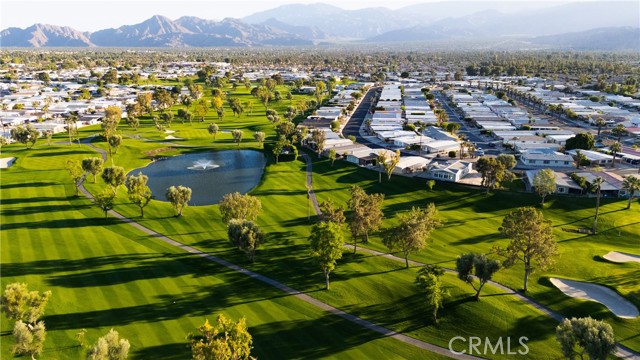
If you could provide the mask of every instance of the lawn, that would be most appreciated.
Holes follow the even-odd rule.
[[[63,168],[66,159],[81,158],[93,154],[86,146],[52,146],[26,151],[16,147],[5,148],[5,153],[17,156],[19,160],[11,169],[2,172],[2,230],[0,234],[2,251],[2,286],[17,281],[29,283],[31,289],[53,291],[44,319],[48,329],[48,337],[42,358],[62,359],[83,357],[74,336],[82,328],[88,329],[87,338],[91,343],[113,327],[130,341],[132,358],[183,359],[190,356],[185,336],[208,319],[213,320],[219,312],[233,318],[245,316],[254,337],[255,355],[263,359],[304,358],[333,358],[356,359],[372,357],[406,359],[422,358],[433,355],[365,330],[252,279],[200,258],[186,254],[115,220],[104,220],[99,209],[93,207],[88,200],[74,196],[74,191]],[[11,324],[3,318],[1,330],[1,358],[10,357]]]
[[[171,354],[183,359],[188,352],[184,335],[221,310],[234,317],[246,315],[259,358],[424,358],[426,354],[397,341],[381,338],[274,290],[200,259],[192,259],[113,220],[102,220],[101,212],[85,199],[73,197],[73,185],[63,168],[66,160],[96,155],[87,145],[39,145],[29,152],[14,144],[3,149],[6,155],[19,157],[12,169],[2,172],[2,284],[21,280],[41,290],[50,289],[55,293],[45,318],[51,334],[47,345],[52,357],[75,353],[73,334],[86,327],[92,340],[113,326],[134,343],[133,353],[139,358]],[[179,219],[167,203],[153,201],[145,210],[145,219],[139,218],[139,209],[128,202],[125,189],[120,189],[116,210],[165,235],[275,279],[350,313],[425,341],[445,346],[453,336],[527,337],[534,358],[557,358],[561,355],[554,337],[555,322],[533,308],[489,286],[480,302],[469,301],[473,290],[449,274],[444,279],[452,294],[440,314],[440,321],[435,325],[414,283],[416,268],[404,269],[401,263],[367,255],[346,253],[332,277],[332,291],[324,291],[322,274],[310,258],[306,239],[315,217],[308,221],[304,165],[303,161],[283,161],[275,165],[270,159],[260,183],[251,193],[261,199],[263,210],[258,223],[268,235],[268,242],[259,250],[254,265],[229,245],[217,206],[189,207]],[[640,253],[640,205],[634,203],[631,210],[623,210],[627,202],[603,199],[598,235],[586,236],[561,231],[561,227],[590,227],[595,200],[551,196],[543,212],[553,222],[560,253],[554,267],[533,274],[528,295],[566,316],[594,316],[613,325],[619,342],[640,351],[639,320],[619,320],[599,304],[570,299],[549,284],[547,277],[557,276],[606,284],[640,307],[640,271],[637,264],[611,264],[600,257],[610,250]],[[454,268],[456,255],[467,252],[488,252],[493,245],[503,246],[508,243],[498,232],[502,217],[518,206],[535,206],[539,200],[531,194],[496,191],[488,196],[478,190],[439,182],[431,192],[426,189],[425,181],[395,176],[378,184],[378,174],[345,163],[314,160],[314,187],[319,199],[347,203],[349,186],[358,184],[370,192],[384,192],[385,228],[393,225],[396,213],[434,201],[447,224],[433,233],[430,246],[411,259]],[[214,118],[209,115],[204,123],[182,124],[174,119],[172,135],[186,139],[168,146],[147,117],[137,132],[120,125],[126,140],[113,159],[128,171],[148,164],[153,150],[163,149],[163,157],[194,151],[236,148],[228,133],[219,134],[215,142],[205,129]],[[256,99],[253,113],[234,118],[228,109],[220,129],[243,129],[246,136],[239,148],[257,148],[250,134],[259,130],[274,138],[273,128],[266,120]],[[522,267],[516,266],[499,272],[494,279],[518,290],[522,285]],[[385,251],[378,236],[374,234],[367,247]],[[96,184],[85,184],[92,193],[100,192],[104,185],[99,178]],[[81,129],[82,138],[98,131],[96,126]],[[280,113],[288,105],[286,100],[277,105]],[[181,310],[167,315],[175,302]],[[8,341],[2,341],[3,355],[8,352]],[[3,321],[4,340],[10,337]],[[104,148],[104,143],[96,140],[93,145]],[[242,97],[247,89],[238,87]]]

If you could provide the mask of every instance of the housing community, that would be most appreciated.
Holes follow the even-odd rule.
[[[466,77],[453,81],[448,71],[439,71],[428,79],[417,73],[386,73],[385,83],[372,81],[369,74],[345,74],[338,71],[304,71],[293,68],[234,69],[229,63],[206,63],[218,70],[212,76],[222,76],[230,70],[243,75],[230,81],[257,80],[278,75],[286,82],[298,84],[295,90],[302,93],[313,93],[317,87],[307,85],[333,78],[350,80],[332,89],[330,98],[297,125],[324,131],[323,144],[315,144],[310,135],[306,143],[327,157],[331,153],[338,158],[377,171],[384,171],[381,162],[390,161],[398,154],[392,174],[479,186],[482,178],[474,166],[479,157],[512,154],[518,161],[513,171],[520,173],[527,190],[532,191],[534,175],[541,169],[551,168],[556,175],[557,194],[586,194],[592,182],[598,177],[604,180],[600,188],[603,196],[624,197],[630,196],[623,188],[624,176],[637,176],[640,163],[640,100],[580,88],[576,85],[529,77]],[[0,83],[1,123],[0,137],[10,143],[12,129],[28,123],[41,134],[67,132],[67,119],[71,113],[78,115],[77,127],[99,124],[108,106],[121,106],[123,118],[127,116],[126,106],[135,102],[138,94],[152,91],[162,85],[149,85],[149,79],[177,79],[195,75],[205,63],[184,62],[164,64],[158,67],[134,69],[140,81],[139,85],[106,84],[101,88],[95,83],[111,68],[76,69],[49,71],[46,82],[22,64],[10,64],[10,70],[19,76],[17,80]],[[588,148],[570,148],[566,144],[585,132],[596,141]],[[118,76],[134,74],[134,70],[119,72]],[[182,86],[180,95],[189,94],[189,90]]]

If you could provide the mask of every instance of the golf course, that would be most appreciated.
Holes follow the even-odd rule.
[[[323,272],[313,260],[308,239],[312,227],[319,219],[307,197],[307,163],[302,156],[281,155],[277,163],[271,150],[277,138],[263,106],[257,100],[253,108],[235,116],[225,102],[225,115],[220,118],[212,108],[204,118],[182,123],[176,117],[168,128],[158,131],[149,115],[140,116],[140,127],[135,130],[122,121],[117,128],[124,140],[115,153],[104,162],[104,167],[120,166],[129,172],[166,157],[236,149],[263,151],[267,161],[257,186],[249,192],[263,204],[257,222],[268,238],[251,261],[231,244],[218,205],[196,206],[196,197],[178,218],[169,202],[152,200],[141,218],[140,209],[129,200],[125,186],[119,188],[113,209],[131,222],[107,215],[83,194],[76,195],[76,188],[66,168],[68,162],[107,155],[108,145],[100,136],[100,124],[79,128],[77,141],[69,142],[66,133],[56,134],[49,145],[41,138],[30,150],[20,143],[2,146],[2,157],[16,157],[15,163],[0,172],[0,237],[1,287],[14,282],[28,283],[30,290],[53,292],[43,317],[48,334],[41,359],[81,359],[85,352],[75,335],[86,328],[86,343],[91,343],[113,328],[131,343],[131,359],[183,359],[191,357],[188,335],[220,313],[235,320],[245,316],[257,359],[442,359],[446,357],[393,338],[326,311],[265,282],[163,241],[159,235],[276,281],[325,304],[379,326],[446,349],[453,337],[512,338],[526,337],[531,359],[559,359],[563,356],[554,331],[559,322],[533,303],[566,317],[591,317],[611,324],[618,344],[640,352],[640,318],[620,318],[600,303],[569,297],[552,284],[551,277],[603,285],[640,308],[640,264],[636,262],[612,262],[602,256],[612,251],[640,255],[640,203],[635,199],[627,210],[627,199],[601,198],[597,234],[585,234],[562,230],[591,228],[595,214],[596,198],[550,195],[542,206],[537,195],[520,191],[519,179],[487,194],[480,188],[440,182],[429,190],[424,179],[396,176],[378,182],[378,173],[348,163],[319,157],[310,149],[298,148],[311,161],[313,192],[319,202],[330,200],[346,209],[351,187],[357,185],[369,193],[384,193],[382,230],[397,225],[399,214],[434,203],[444,224],[432,232],[426,249],[410,254],[411,261],[455,269],[458,255],[473,252],[503,261],[492,249],[510,244],[499,229],[505,216],[519,207],[536,206],[551,223],[559,254],[547,270],[534,269],[525,295],[532,303],[489,283],[484,287],[479,302],[473,299],[474,290],[450,272],[442,276],[449,293],[435,323],[415,278],[421,265],[404,266],[403,253],[392,253],[399,258],[380,257],[365,249],[389,253],[382,241],[382,231],[372,233],[368,244],[359,243],[357,252],[347,246],[331,277],[331,290],[325,290]],[[516,291],[523,289],[523,263],[497,271],[492,280]],[[3,317],[0,333],[0,357],[11,359],[12,324]],[[100,194],[107,186],[101,177],[87,176],[83,186],[92,195]],[[289,105],[313,97],[294,93],[293,98],[268,105],[282,115]],[[253,98],[248,89],[227,87],[230,95],[245,101]],[[263,145],[251,136],[259,130],[267,135]],[[244,136],[240,142],[233,141],[232,130],[243,130]],[[207,129],[213,121],[220,127],[214,139]],[[511,355],[497,353],[489,358],[510,359]],[[343,227],[345,240],[353,242],[347,227]],[[169,111],[176,113],[184,106],[175,104]],[[155,233],[132,226],[132,221]],[[465,343],[458,342],[458,350],[465,349]]]

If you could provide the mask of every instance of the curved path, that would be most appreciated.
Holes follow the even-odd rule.
[[[145,233],[155,237],[163,242],[226,267],[277,288],[301,300],[367,329],[428,351],[436,353],[453,359],[472,360],[478,360],[483,358],[463,354],[454,354],[449,349],[422,341],[383,327],[348,313],[318,300],[308,295],[275,280],[199,250],[193,247],[178,242],[148,228],[128,218],[113,210],[109,210],[109,214]],[[312,183],[311,160],[306,154],[302,154],[307,164],[307,183],[310,188],[310,197],[317,215],[320,211],[316,197],[311,187]],[[99,153],[105,161],[107,154],[105,150],[95,147],[89,142],[83,142]],[[86,198],[93,200],[93,196],[81,185],[80,190]]]

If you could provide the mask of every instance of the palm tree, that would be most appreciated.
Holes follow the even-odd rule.
[[[596,119],[595,123],[597,126],[598,127],[597,138],[600,138],[601,129],[606,123],[603,118],[600,118]]]
[[[621,150],[621,146],[620,142],[614,142],[609,148],[612,153],[613,157],[613,159],[611,167],[614,168],[615,166],[615,162],[616,156]]]
[[[65,120],[67,127],[70,146],[72,143],[72,130],[74,126],[75,126],[78,119],[78,116],[74,114],[70,114]]]
[[[4,134],[4,123],[3,121],[6,116],[6,112],[7,112],[9,107],[8,104],[4,104],[3,102],[2,106],[2,110],[4,113],[4,115],[0,118],[0,122],[1,130],[2,134]]]
[[[601,192],[601,185],[603,184],[604,180],[600,177],[596,177],[593,181],[591,185],[593,190],[594,188],[596,192],[596,210],[592,231],[593,234],[596,234],[597,228],[597,223],[599,211]]]
[[[627,133],[626,129],[623,124],[618,124],[611,132],[613,134],[617,136],[617,141],[619,142],[621,141],[621,137]]]
[[[626,209],[630,209],[631,203],[636,191],[640,191],[640,178],[633,176],[628,176],[624,178],[624,179],[622,188],[626,190],[629,194],[628,204]]]

